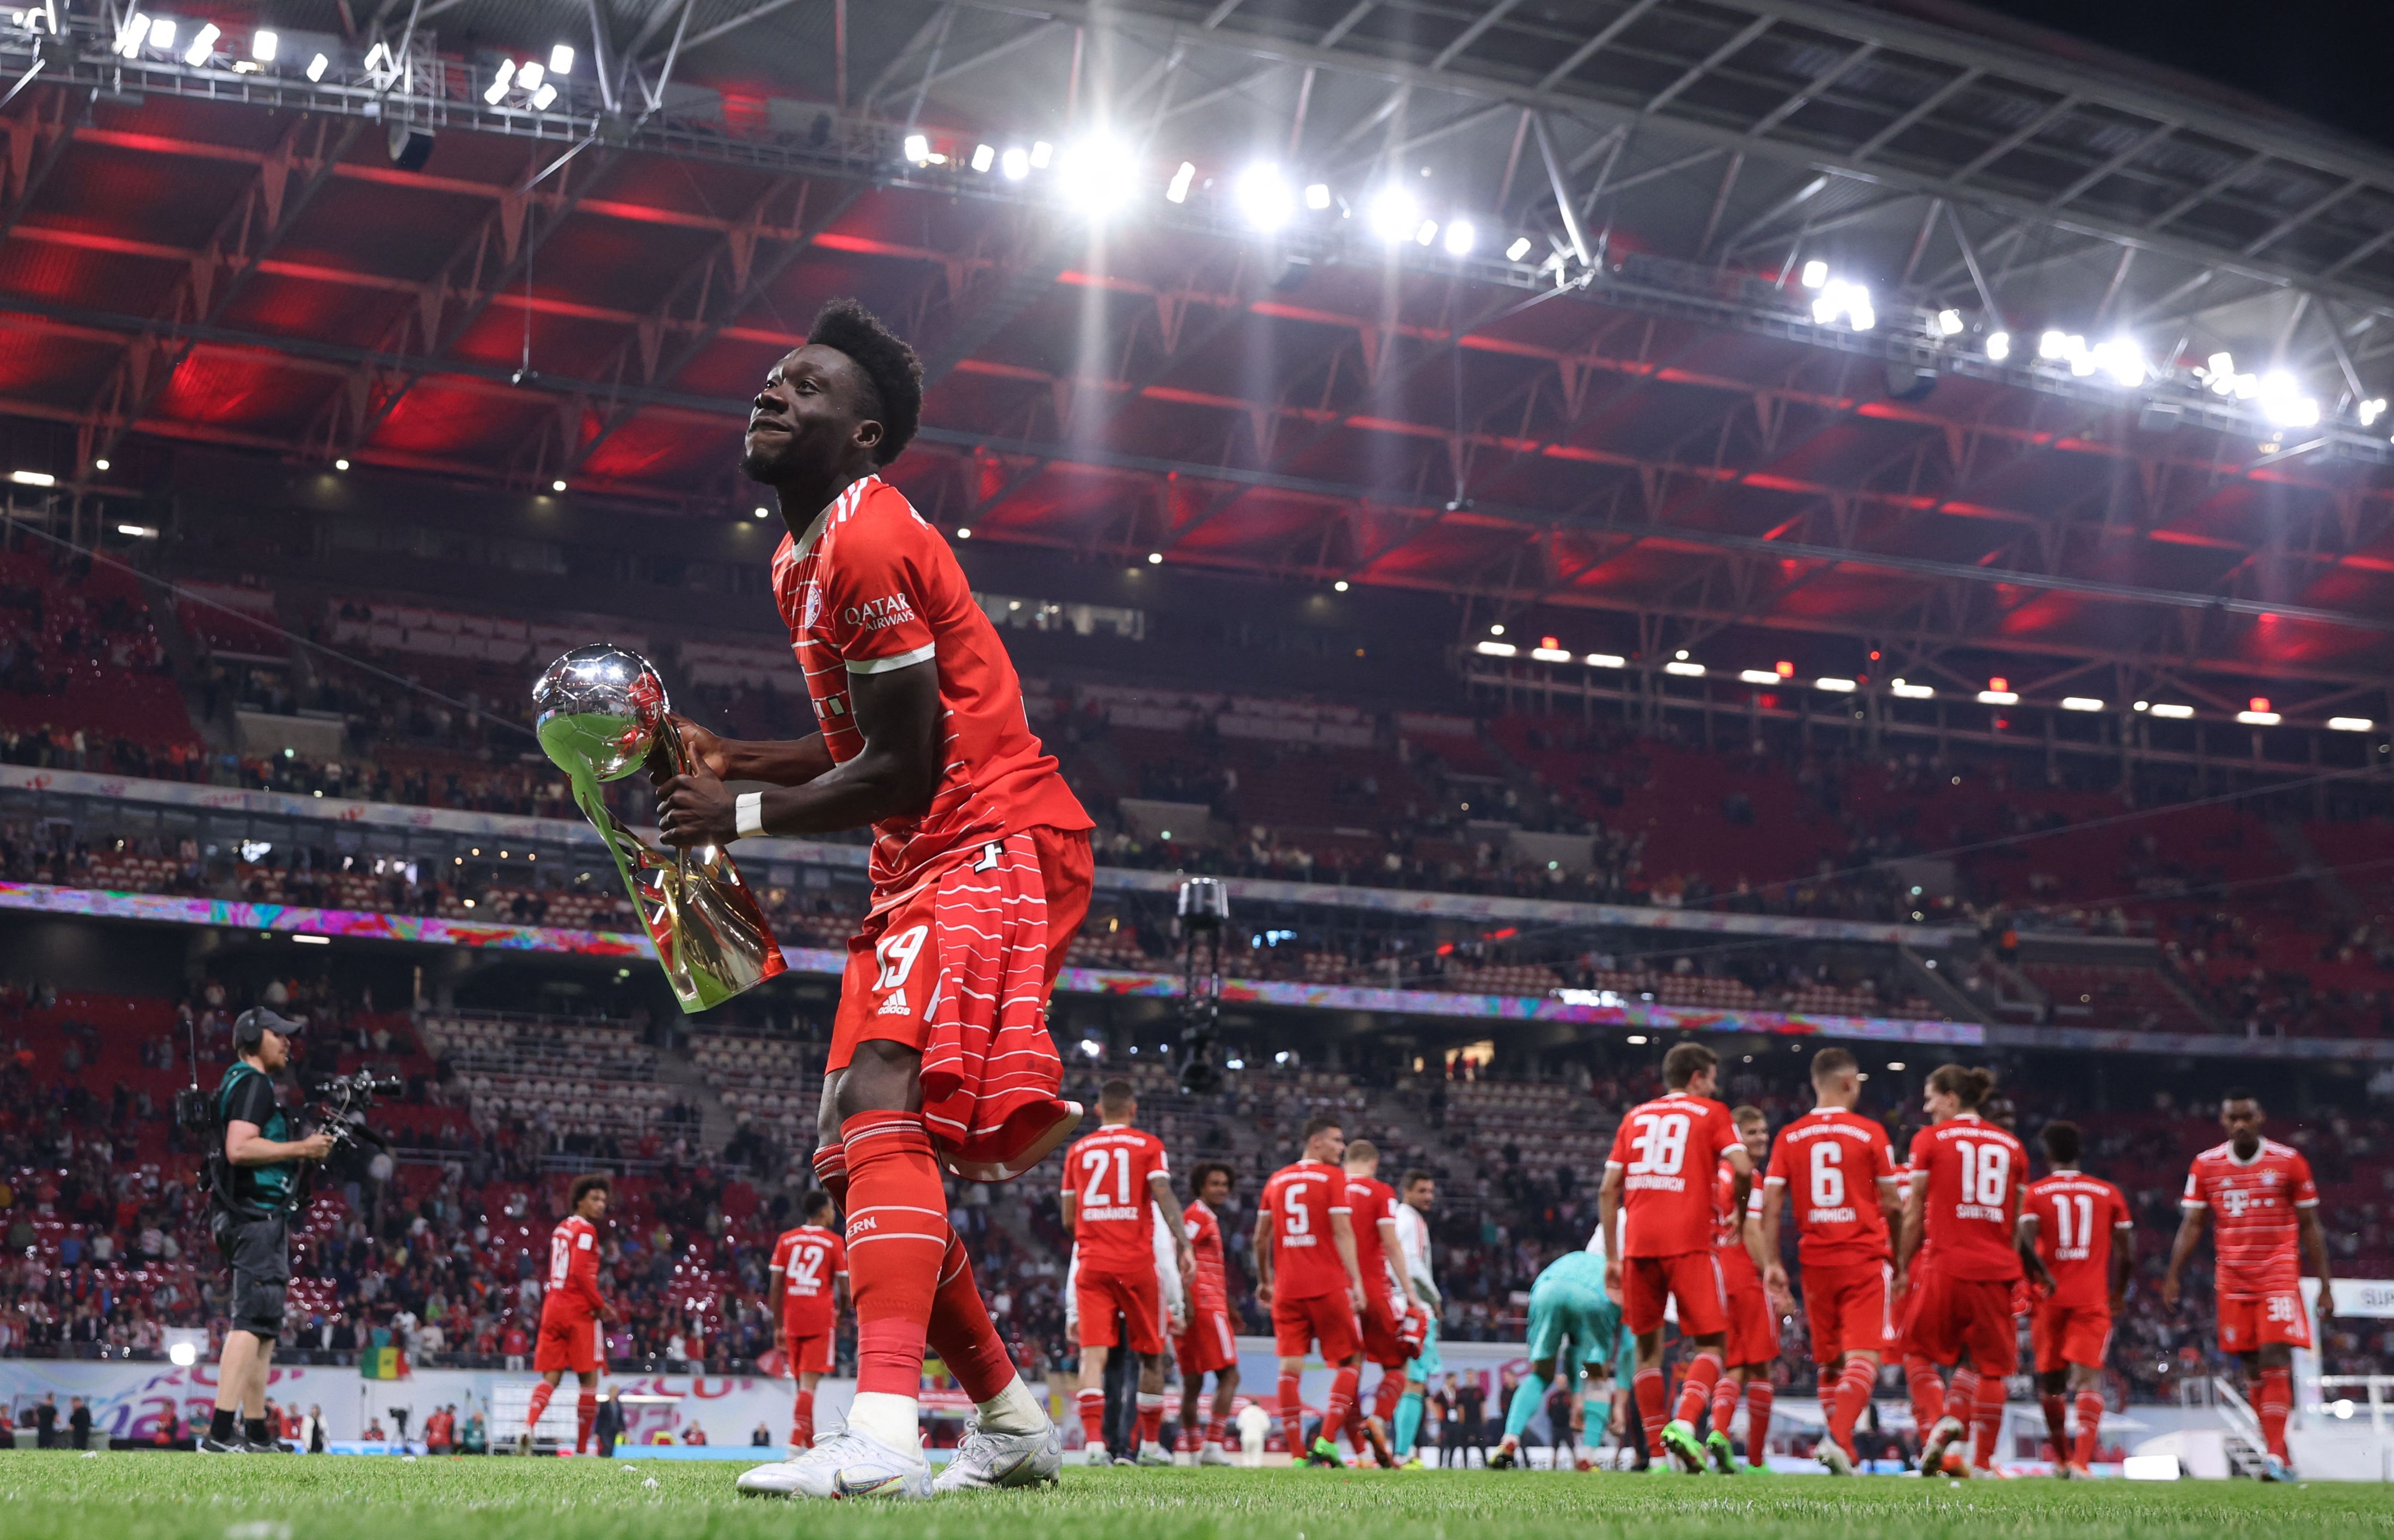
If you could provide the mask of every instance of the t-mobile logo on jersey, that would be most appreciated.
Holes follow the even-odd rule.
[[[902,594],[894,594],[885,597],[870,600],[860,606],[848,607],[843,617],[848,624],[862,627],[867,631],[876,631],[893,625],[913,621],[915,618],[909,597]]]

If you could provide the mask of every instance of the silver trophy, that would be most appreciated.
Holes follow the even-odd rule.
[[[636,652],[606,643],[576,648],[549,666],[533,688],[537,737],[547,754],[569,777],[578,805],[607,844],[673,990],[686,1013],[709,1009],[783,972],[786,963],[754,894],[723,848],[710,845],[682,850],[654,848],[622,822],[602,800],[600,785],[637,773],[661,753],[678,775],[694,769],[686,748],[670,719],[666,691],[654,669]]]

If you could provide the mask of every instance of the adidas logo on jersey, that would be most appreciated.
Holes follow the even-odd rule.
[[[906,1015],[912,1012],[902,985],[888,995],[877,1011],[876,1015]]]

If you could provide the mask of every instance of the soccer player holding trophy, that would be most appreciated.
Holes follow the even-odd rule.
[[[844,1431],[791,1461],[745,1472],[742,1492],[798,1496],[927,1496],[935,1487],[919,1442],[916,1395],[927,1344],[978,1403],[971,1426],[938,1490],[1053,1481],[1061,1444],[1046,1411],[1028,1394],[981,1302],[967,1256],[948,1225],[942,1168],[979,1181],[1012,1180],[1069,1137],[1082,1109],[1059,1096],[1062,1073],[1044,1020],[1048,993],[1090,898],[1090,819],[1028,725],[1017,673],[946,542],[879,473],[901,453],[920,423],[921,369],[914,351],[853,301],[833,301],[816,317],[807,343],[776,363],[753,401],[742,468],[775,491],[789,532],[772,556],[773,590],[822,731],[797,742],[737,742],[669,716],[689,764],[658,779],[659,829],[664,845],[696,854],[762,835],[797,836],[871,827],[873,904],[849,946],[821,1107],[820,1179],[842,1201],[859,1337],[858,1389]],[[766,789],[734,795],[725,781],[762,782]]]

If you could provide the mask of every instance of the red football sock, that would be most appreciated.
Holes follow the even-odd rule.
[[[2269,1452],[2282,1459],[2289,1458],[2284,1431],[2291,1409],[2293,1392],[2291,1368],[2276,1367],[2260,1370],[2254,1404]]]
[[[1164,1398],[1159,1392],[1154,1394],[1140,1392],[1138,1398],[1138,1436],[1142,1445],[1159,1442],[1164,1408]]]
[[[792,1429],[791,1442],[794,1447],[800,1449],[811,1449],[814,1440],[814,1391],[802,1390],[796,1393]]]
[[[2091,1467],[2097,1452],[2104,1403],[2100,1390],[2091,1387],[2081,1390],[2076,1400],[2077,1431],[2072,1459],[2078,1465]]]
[[[1676,1419],[1692,1425],[1703,1414],[1715,1386],[1722,1377],[1723,1369],[1721,1359],[1717,1351],[1708,1350],[1698,1352],[1690,1367],[1678,1398],[1675,1413]]]
[[[1284,1437],[1290,1454],[1302,1457],[1303,1452],[1303,1427],[1304,1408],[1300,1389],[1300,1375],[1283,1370],[1279,1378],[1279,1400]]]
[[[1337,1370],[1326,1407],[1322,1435],[1327,1438],[1345,1425],[1355,1404],[1360,1380],[1360,1366],[1346,1366]]]
[[[1747,1425],[1745,1448],[1749,1465],[1760,1468],[1766,1462],[1768,1431],[1775,1397],[1774,1388],[1767,1377],[1758,1377],[1747,1382],[1745,1389]]]
[[[1668,1419],[1665,1409],[1665,1388],[1664,1375],[1660,1367],[1638,1370],[1633,1377],[1633,1392],[1641,1423],[1650,1457],[1658,1461],[1668,1457],[1662,1441],[1662,1431]]]
[[[818,1146],[811,1162],[819,1183],[844,1211],[846,1206],[848,1180],[846,1154],[843,1143],[835,1142]]]
[[[1988,1375],[1980,1377],[1976,1390],[1974,1427],[1974,1463],[1980,1469],[1992,1469],[2001,1436],[2006,1398],[2006,1381],[2002,1376]]]
[[[577,1431],[575,1448],[578,1455],[586,1452],[595,1420],[598,1398],[595,1390],[585,1389],[578,1392],[576,1410]]]
[[[960,1240],[951,1233],[927,1330],[927,1341],[977,1406],[1003,1393],[1017,1377],[1017,1369],[1002,1338],[998,1336],[980,1296],[971,1264]]]
[[[1875,1386],[1875,1365],[1865,1359],[1848,1358],[1835,1388],[1826,1418],[1828,1434],[1849,1457],[1854,1455],[1853,1430],[1869,1404]]]
[[[1384,1373],[1375,1392],[1372,1415],[1386,1423],[1392,1419],[1405,1390],[1405,1380],[1400,1373]]]
[[[1942,1416],[1946,1397],[1945,1387],[1932,1361],[1924,1355],[1908,1353],[1903,1359],[1903,1367],[1918,1437],[1924,1440]]]
[[[1740,1383],[1729,1375],[1724,1374],[1715,1382],[1710,1403],[1710,1429],[1728,1436],[1743,1388]]]
[[[536,1433],[537,1427],[554,1395],[557,1387],[544,1380],[534,1384],[527,1405],[525,1427],[527,1433]]]
[[[1965,1366],[1954,1370],[1946,1392],[1942,1415],[1953,1416],[1966,1425],[1973,1419],[1979,1377],[1976,1369]]]
[[[1217,1416],[1207,1420],[1204,1430],[1204,1442],[1219,1446],[1228,1447],[1230,1441],[1228,1417]]]
[[[2039,1403],[2046,1422],[2049,1442],[2053,1451],[2053,1458],[2057,1464],[2067,1463],[2072,1457],[2070,1441],[2067,1429],[2068,1403],[2065,1395],[2058,1392],[2040,1392]]]
[[[1105,1408],[1103,1390],[1083,1389],[1077,1391],[1076,1401],[1085,1436],[1085,1442],[1088,1444],[1102,1444]]]
[[[858,1330],[858,1391],[916,1397],[920,1390],[925,1346],[942,1266],[950,1244],[945,1189],[919,1114],[873,1110],[849,1118],[841,1129],[848,1164],[848,1246]]]

